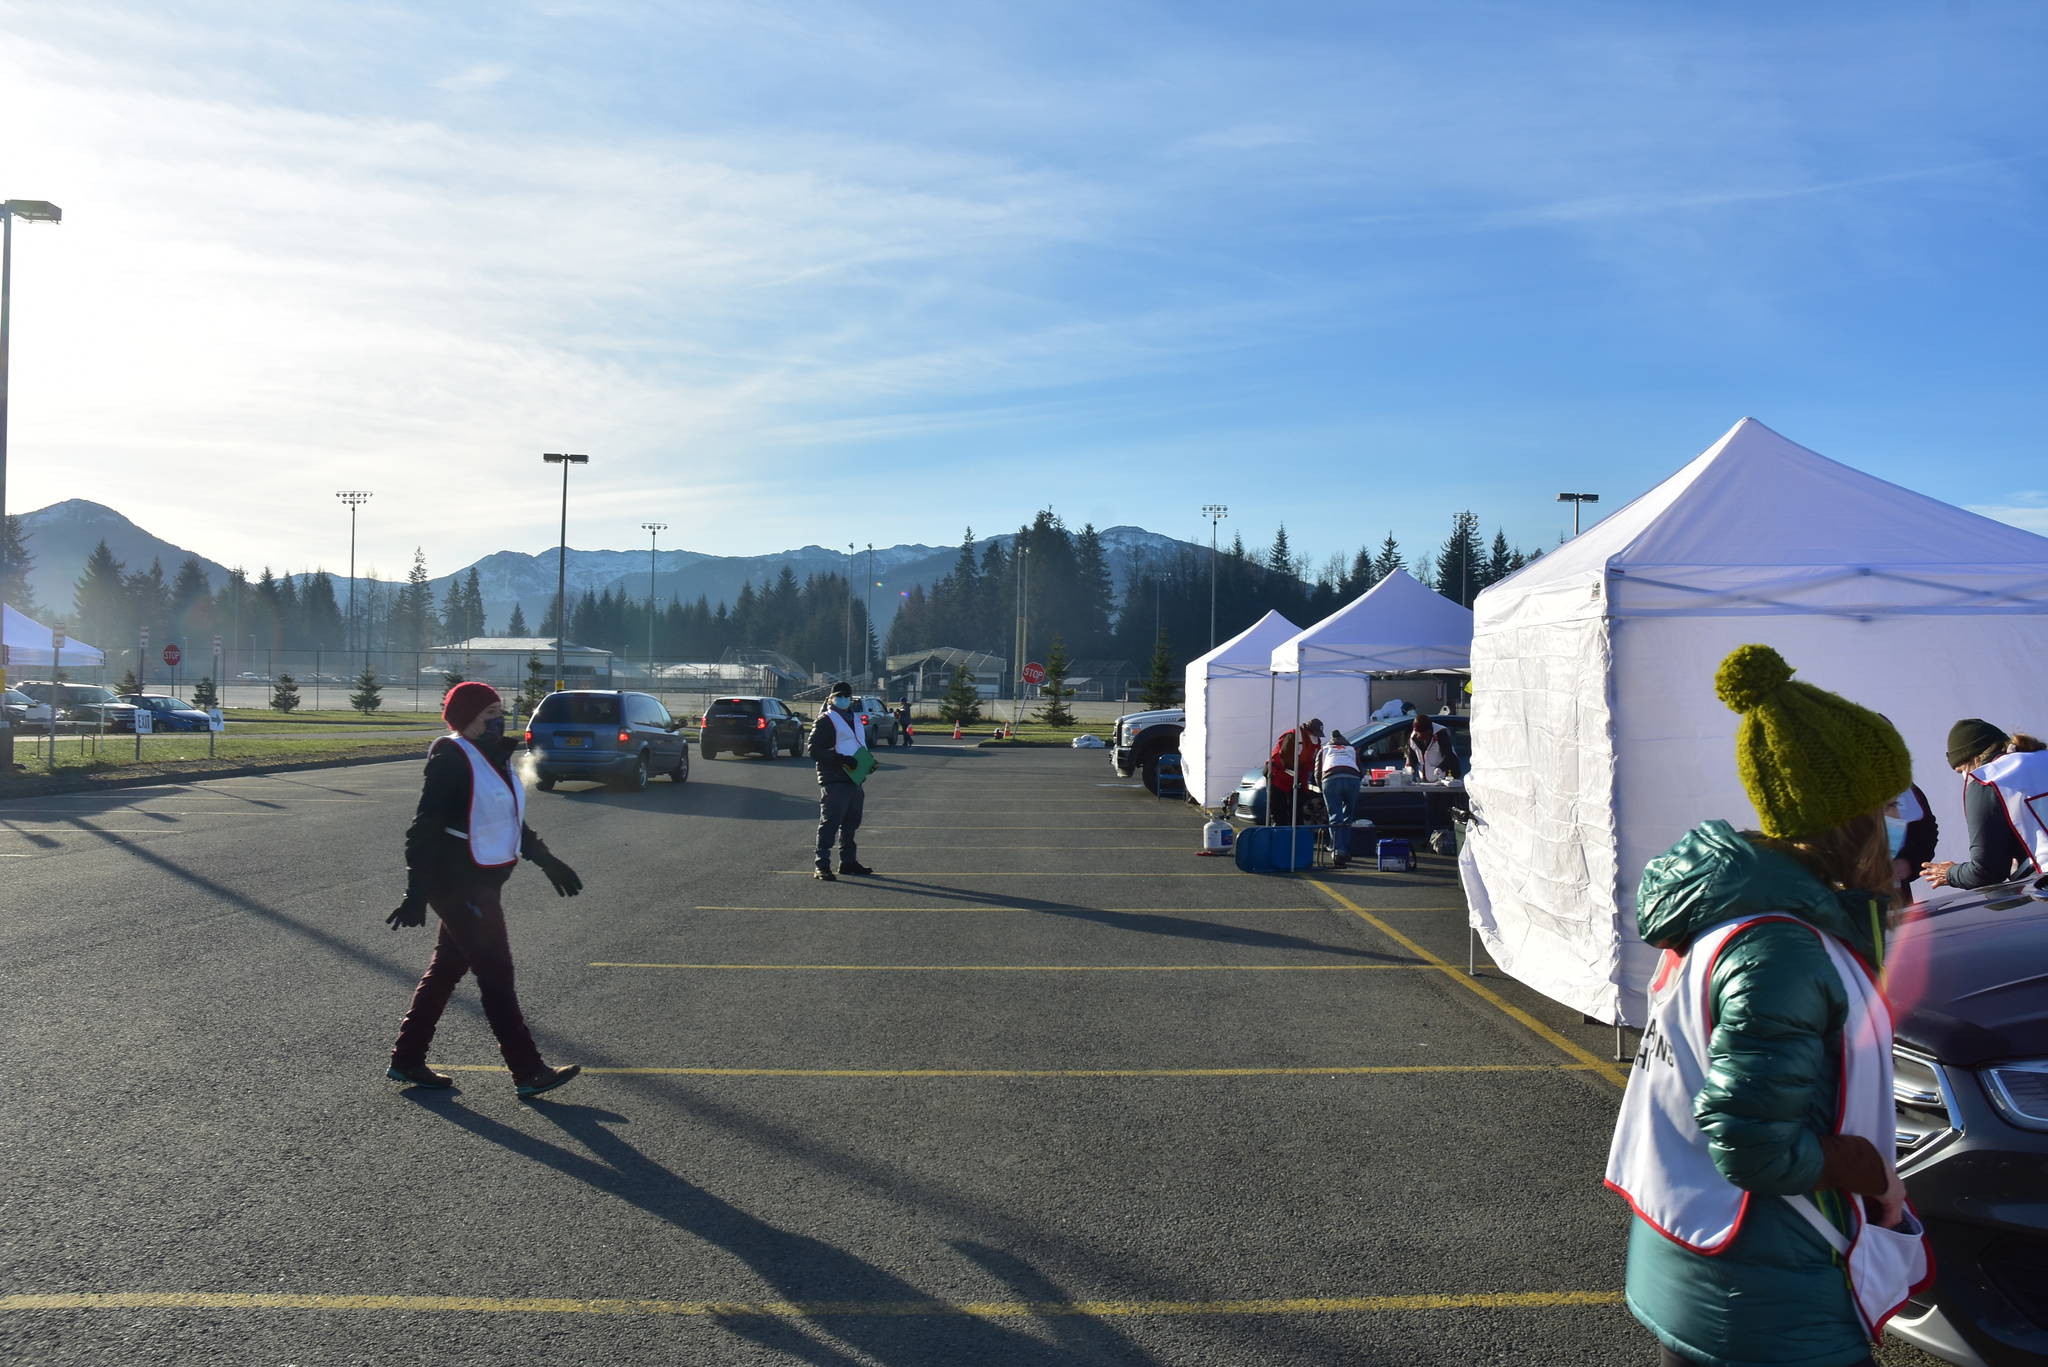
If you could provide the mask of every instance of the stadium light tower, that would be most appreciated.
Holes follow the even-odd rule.
[[[1596,493],[1559,492],[1556,501],[1573,503],[1574,512],[1574,538],[1580,533],[1580,511],[1583,504],[1598,502],[1600,496]]]
[[[564,674],[563,645],[566,634],[565,599],[566,555],[566,511],[569,467],[573,464],[588,464],[589,455],[580,453],[543,453],[544,462],[561,464],[563,475],[561,503],[561,528],[558,549],[558,587],[556,609],[555,689],[560,692],[565,686]]]
[[[7,452],[8,404],[8,368],[10,317],[12,225],[17,216],[26,222],[62,223],[62,210],[57,206],[45,201],[18,199],[0,200],[0,249],[0,530],[4,530]],[[0,586],[7,584],[10,567],[5,560],[6,540],[0,535]]]
[[[349,585],[348,627],[345,643],[345,653],[353,654],[356,617],[355,588],[355,566],[357,509],[373,496],[373,492],[364,490],[344,490],[336,492],[336,497],[348,507],[350,514]]]
[[[1217,530],[1219,522],[1228,515],[1227,505],[1211,504],[1202,506],[1201,512],[1212,522],[1212,586],[1210,612],[1210,626],[1211,632],[1210,649],[1215,649],[1217,633],[1216,620],[1217,606],[1217,576],[1219,560],[1219,552],[1217,540]]]
[[[650,679],[653,675],[655,619],[656,540],[659,531],[667,529],[668,524],[653,522],[643,522],[641,528],[650,532],[650,588],[648,614],[648,656]]]

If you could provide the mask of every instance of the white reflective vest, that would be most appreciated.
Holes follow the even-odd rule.
[[[2048,873],[2048,750],[2005,755],[1973,771],[1967,779],[1995,788],[2011,824],[2031,862],[2033,875]]]
[[[446,833],[468,841],[471,858],[480,867],[504,867],[516,863],[519,857],[525,800],[523,785],[484,756],[475,744],[452,733],[435,740],[435,746],[452,740],[461,750],[469,762],[472,784],[467,833],[447,826]]]
[[[1736,1187],[1715,1166],[1692,1109],[1707,1076],[1712,1028],[1711,977],[1717,955],[1738,932],[1761,922],[1782,919],[1818,936],[1843,982],[1848,1008],[1843,1030],[1838,1133],[1862,1135],[1883,1155],[1895,1146],[1892,1083],[1892,1027],[1889,1009],[1867,967],[1841,943],[1797,918],[1767,916],[1729,921],[1703,932],[1682,957],[1667,950],[1651,988],[1648,1018],[1610,1148],[1605,1182],[1657,1231],[1697,1255],[1722,1253],[1738,1235],[1754,1194]],[[1933,1278],[1920,1224],[1910,1210],[1897,1231],[1867,1223],[1860,1198],[1848,1200],[1853,1226],[1847,1235],[1824,1216],[1809,1195],[1784,1198],[1842,1258],[1866,1334],[1875,1342],[1888,1318]]]
[[[1348,745],[1329,744],[1323,747],[1318,753],[1317,766],[1317,779],[1325,778],[1333,772],[1347,772],[1357,776],[1361,773],[1355,748]]]
[[[1412,730],[1408,733],[1407,750],[1410,765],[1424,782],[1439,781],[1446,777],[1452,754],[1451,737],[1448,729],[1432,723],[1428,745],[1419,744]]]
[[[854,758],[863,745],[862,728],[839,709],[828,705],[827,714],[834,725],[836,737],[835,749],[837,753],[848,758]]]

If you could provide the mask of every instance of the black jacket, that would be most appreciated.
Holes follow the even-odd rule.
[[[814,723],[809,737],[808,752],[816,765],[818,782],[821,786],[832,783],[852,783],[850,758],[837,753],[837,732],[828,711],[821,713]],[[858,721],[848,718],[848,724],[864,744],[866,738],[860,735],[862,729]]]
[[[2012,826],[2010,817],[1995,787],[1972,781],[1965,783],[1964,809],[1972,856],[1967,862],[1958,862],[1949,872],[1948,881],[1951,886],[1968,889],[1991,886],[2019,876],[2016,867],[2025,865],[2029,855]]]
[[[1917,872],[1920,867],[1933,859],[1938,841],[1939,826],[1927,796],[1917,785],[1912,785],[1910,791],[1919,803],[1923,814],[1920,818],[1909,823],[1897,858],[1909,864]]]
[[[500,886],[510,877],[511,867],[481,868],[472,860],[468,840],[448,833],[450,829],[467,831],[472,789],[472,770],[459,745],[437,741],[430,750],[421,797],[404,840],[409,889],[429,898],[456,888],[481,885]],[[506,738],[495,749],[486,742],[478,743],[486,756],[509,775],[509,760],[518,743]],[[522,824],[520,853],[531,861],[549,853],[546,846],[532,829]]]

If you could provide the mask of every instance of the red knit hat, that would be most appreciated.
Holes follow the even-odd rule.
[[[444,698],[442,716],[452,731],[460,732],[488,707],[502,701],[500,694],[489,685],[478,681],[465,681],[450,688]]]

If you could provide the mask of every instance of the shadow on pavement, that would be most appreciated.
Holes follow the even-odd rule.
[[[975,891],[891,876],[884,872],[862,878],[863,884],[911,896],[1039,912],[1140,933],[1264,948],[1306,951],[1341,957],[1396,963],[1416,962],[1409,956],[1323,942],[1307,937],[1203,921],[1191,915],[1107,910],[1054,901]]]
[[[850,1302],[896,1306],[934,1304],[936,1299],[897,1276],[832,1243],[775,1226],[693,1184],[638,1151],[608,1127],[631,1122],[616,1112],[578,1104],[538,1103],[531,1109],[587,1150],[591,1158],[489,1118],[437,1093],[411,1092],[409,1099],[470,1133],[631,1205],[742,1260],[783,1300],[801,1303]],[[1096,1360],[1143,1364],[1155,1362],[1102,1321],[1053,1322],[1058,1342],[1050,1343],[985,1319],[951,1314],[824,1314],[798,1319],[765,1315],[720,1315],[717,1322],[737,1337],[822,1367],[872,1361],[895,1367],[954,1367],[968,1363],[1026,1367],[1070,1367],[1084,1349]],[[957,1245],[963,1255],[1002,1278],[1019,1300],[1062,1301],[1069,1298],[1023,1261],[977,1244]]]
[[[664,778],[652,779],[645,791],[633,792],[577,780],[562,780],[565,785],[548,794],[533,792],[529,798],[530,809],[548,801],[561,800],[579,804],[684,814],[703,819],[772,820],[778,821],[817,820],[818,807],[815,797],[790,795],[771,789],[700,781],[705,776],[694,761],[690,779],[683,785],[674,785]]]

